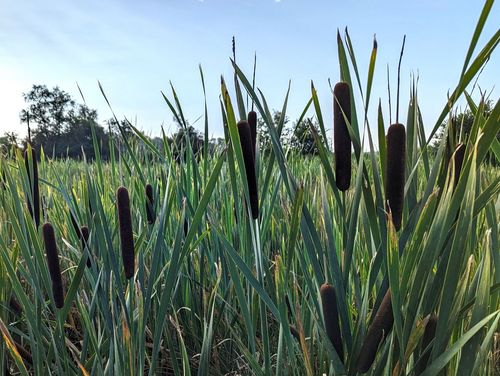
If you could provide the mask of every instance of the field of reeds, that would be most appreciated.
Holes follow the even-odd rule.
[[[471,40],[456,88],[443,98],[443,110],[434,125],[422,124],[416,85],[412,84],[410,104],[401,108],[394,124],[382,116],[381,103],[374,107],[370,95],[378,47],[374,44],[366,79],[362,82],[349,34],[337,35],[340,81],[333,89],[332,102],[320,104],[314,87],[301,115],[313,110],[320,126],[316,137],[320,154],[308,159],[293,153],[279,142],[288,103],[271,104],[282,111],[281,121],[274,122],[269,105],[248,76],[233,61],[234,77],[221,81],[220,101],[226,144],[214,151],[207,148],[209,121],[205,115],[205,146],[199,156],[188,147],[179,153],[166,140],[160,148],[132,126],[137,138],[114,138],[110,161],[102,161],[95,141],[96,159],[90,163],[49,159],[42,150],[13,150],[1,160],[0,205],[0,362],[4,374],[69,375],[193,375],[356,375],[491,375],[500,372],[499,303],[500,277],[499,216],[500,171],[483,161],[488,154],[500,160],[500,101],[494,101],[490,115],[482,116],[486,98],[476,98],[468,91],[500,41],[500,30],[479,46],[478,41],[493,2],[487,0]],[[436,150],[429,147],[440,125],[448,119],[458,101],[464,99],[476,117],[468,138],[448,125]],[[260,154],[255,129],[257,118],[262,119],[271,136],[272,150],[267,155]],[[180,100],[173,89],[164,99],[180,125],[186,125]],[[322,113],[334,109],[333,144],[319,142],[328,139]],[[363,103],[355,104],[354,93],[360,91]]]

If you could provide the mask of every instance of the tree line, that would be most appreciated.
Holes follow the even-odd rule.
[[[22,94],[27,106],[20,112],[20,121],[28,131],[26,137],[20,138],[15,132],[6,132],[0,139],[0,146],[5,150],[15,147],[25,148],[29,142],[37,151],[43,148],[45,153],[55,158],[91,159],[95,158],[94,140],[96,141],[102,159],[109,159],[111,148],[118,146],[113,140],[119,140],[124,136],[130,141],[137,136],[126,119],[119,121],[115,117],[98,124],[98,112],[85,104],[77,103],[68,93],[56,86],[50,90],[46,85],[33,85],[30,91]],[[280,111],[274,111],[273,118],[275,124],[283,123],[280,138],[282,145],[291,152],[305,156],[318,154],[315,137],[319,137],[320,141],[324,142],[316,119],[312,117],[291,123],[288,117],[282,118]],[[177,159],[187,145],[188,139],[194,153],[197,154],[202,151],[204,144],[203,134],[190,125],[177,124],[177,131],[166,139]],[[474,114],[469,110],[451,116],[454,133],[461,139],[466,139],[472,128]],[[272,144],[267,125],[259,118],[257,128],[260,152],[266,154],[272,150]],[[208,140],[208,147],[212,149],[225,142],[222,138]],[[157,136],[149,140],[159,146],[163,146],[163,140]],[[486,103],[483,116],[487,116],[491,109],[491,103]],[[444,135],[442,131],[437,137],[434,147]],[[446,126],[444,122],[442,129]]]

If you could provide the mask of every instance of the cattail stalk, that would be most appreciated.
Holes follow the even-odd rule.
[[[154,205],[153,189],[151,185],[147,184],[145,188],[146,200],[146,208],[147,220],[149,224],[153,224],[155,220]]]
[[[338,311],[335,289],[331,284],[323,284],[320,289],[325,328],[329,339],[342,362],[344,357]]]
[[[30,195],[27,195],[27,200],[28,208],[30,215],[33,219],[37,227],[40,225],[40,202],[38,174],[37,161],[37,157],[36,152],[33,148],[28,148],[24,153],[25,167],[27,172],[30,190]],[[31,155],[31,168],[30,168],[30,153]]]
[[[130,204],[128,191],[124,186],[117,189],[117,203],[121,249],[123,264],[126,278],[129,279],[133,277],[135,268],[133,232],[132,231],[132,223],[130,209]]]
[[[89,242],[89,228],[86,226],[82,226],[80,229],[83,253],[89,252],[88,253],[88,255],[86,263],[87,267],[90,268],[92,264],[90,251]]]
[[[58,309],[62,308],[64,304],[64,294],[61,274],[59,262],[58,253],[53,226],[49,223],[45,223],[42,228],[46,254],[49,271],[52,283],[52,287],[55,304]]]
[[[258,196],[257,182],[254,161],[253,148],[250,128],[247,121],[241,120],[243,121],[238,122],[238,129],[245,167],[248,186],[249,191],[251,212],[253,219],[258,219],[259,215]]]
[[[387,211],[391,213],[393,224],[397,232],[401,228],[404,199],[405,171],[405,161],[406,139],[405,127],[402,124],[396,123],[389,127],[387,135],[387,156],[386,189]]]
[[[422,374],[427,366],[432,350],[432,346],[424,353],[426,349],[432,341],[434,339],[436,331],[438,318],[437,315],[433,314],[430,317],[426,325],[422,339],[420,351],[421,356],[416,365],[415,370],[415,374],[418,375]]]
[[[256,137],[257,139],[257,115],[255,111],[250,111],[247,116],[248,122],[250,129],[251,137],[253,148],[254,159],[255,161],[257,147],[256,142],[257,142]]]
[[[338,82],[334,88],[334,102],[333,106],[334,114],[334,146],[335,166],[336,182],[337,188],[341,191],[345,191],[349,189],[351,177],[351,140],[346,122],[351,122],[350,88],[348,83],[344,82]]]
[[[392,328],[393,324],[393,315],[390,291],[389,288],[383,299],[372,323],[368,330],[367,334],[361,348],[357,363],[358,371],[362,373],[366,373],[372,365],[376,356],[378,348]]]

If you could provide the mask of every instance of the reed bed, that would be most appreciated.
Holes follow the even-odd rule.
[[[500,34],[479,38],[493,2],[486,1],[454,90],[443,94],[443,111],[432,125],[422,123],[415,82],[412,86],[405,124],[388,125],[381,106],[370,107],[370,90],[376,65],[377,43],[372,49],[365,86],[348,32],[338,35],[339,83],[330,103],[320,103],[314,86],[302,113],[315,115],[320,129],[312,130],[319,155],[305,159],[279,142],[288,103],[268,103],[233,60],[235,93],[232,97],[225,80],[221,80],[221,112],[225,138],[222,146],[195,154],[190,147],[180,156],[164,138],[162,147],[154,144],[131,124],[135,137],[113,138],[109,162],[100,160],[99,144],[95,142],[96,160],[91,163],[50,159],[43,150],[25,154],[16,149],[0,161],[3,187],[0,191],[0,325],[0,368],[12,374],[107,375],[355,375],[362,372],[371,375],[488,375],[497,369],[494,338],[498,338],[500,274],[499,213],[500,172],[483,162],[487,154],[499,158],[500,100],[493,103],[491,115],[478,117],[468,139],[448,132],[434,152],[430,147],[434,135],[462,97],[473,111],[481,112],[485,99],[468,90],[500,41]],[[163,97],[180,127],[187,127],[179,96],[173,87]],[[258,153],[257,120],[264,124],[271,140],[271,151]],[[336,124],[324,124],[322,111],[333,110]],[[270,112],[273,107],[282,109],[283,117],[276,123]],[[327,141],[327,130],[334,128],[333,153]],[[363,90],[363,103],[355,104],[356,90]],[[447,158],[447,144],[461,146]],[[43,196],[43,212],[35,213]],[[208,145],[208,118],[204,142]]]

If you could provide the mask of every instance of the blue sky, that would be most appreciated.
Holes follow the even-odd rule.
[[[374,34],[377,38],[379,49],[369,118],[373,123],[376,118],[376,105],[380,96],[384,109],[384,115],[388,119],[386,70],[389,63],[394,101],[397,64],[403,35],[407,36],[401,76],[401,115],[405,119],[411,73],[419,76],[419,97],[426,127],[430,129],[446,100],[447,92],[455,87],[469,43],[484,1],[475,0],[355,1],[250,0],[116,1],[0,0],[0,132],[15,131],[24,136],[25,128],[19,124],[19,113],[24,104],[21,94],[29,90],[32,84],[57,85],[80,100],[76,82],[80,85],[88,106],[98,109],[100,121],[110,118],[111,114],[98,88],[97,81],[101,82],[117,116],[137,120],[137,125],[151,135],[159,134],[161,124],[173,131],[172,116],[161,95],[162,90],[169,94],[169,80],[175,86],[187,118],[192,121],[203,115],[203,97],[197,64],[203,65],[208,97],[210,132],[214,137],[222,134],[219,100],[221,74],[231,82],[231,37],[235,35],[237,43],[237,60],[247,74],[251,74],[254,52],[257,53],[257,83],[272,108],[281,108],[288,82],[292,81],[288,112],[292,120],[298,117],[310,96],[311,79],[317,88],[325,119],[330,129],[332,100],[327,80],[337,81],[339,77],[336,42],[336,30],[348,27],[354,46],[363,82],[365,78]],[[478,85],[495,99],[499,96],[498,80],[500,69],[500,57],[497,50],[480,78]],[[497,30],[500,23],[500,6],[494,3],[480,46]],[[203,120],[195,125],[202,127]]]

